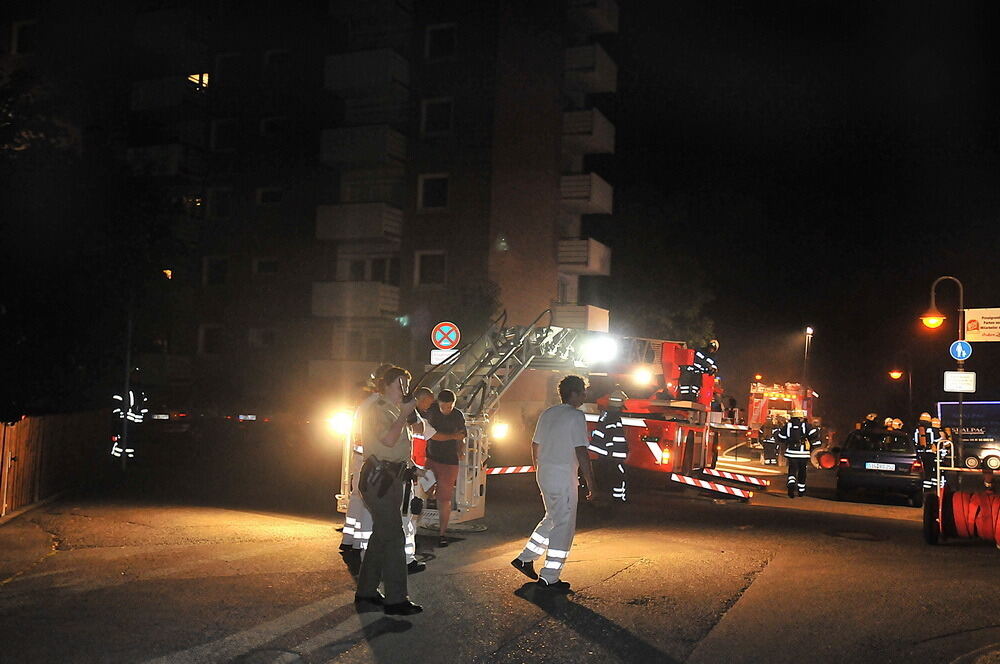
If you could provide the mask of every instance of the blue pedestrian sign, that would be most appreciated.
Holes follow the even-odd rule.
[[[952,358],[958,361],[963,361],[968,359],[972,354],[972,347],[969,342],[962,340],[957,340],[950,345],[949,352]]]

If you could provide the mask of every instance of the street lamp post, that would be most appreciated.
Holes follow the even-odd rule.
[[[959,298],[957,315],[958,323],[958,341],[964,341],[964,287],[960,280],[952,276],[945,275],[937,278],[932,284],[930,291],[930,308],[921,316],[921,320],[926,327],[933,329],[940,327],[946,318],[936,307],[936,288],[941,281],[950,280],[956,283],[958,287]],[[957,450],[959,461],[964,461],[964,450],[962,440],[963,416],[964,393],[958,392],[958,415]],[[964,371],[964,360],[956,360],[957,371]]]

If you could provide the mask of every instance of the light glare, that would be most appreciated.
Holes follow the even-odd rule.
[[[326,420],[329,431],[334,434],[339,435],[349,435],[352,425],[352,415],[345,411],[336,412]]]

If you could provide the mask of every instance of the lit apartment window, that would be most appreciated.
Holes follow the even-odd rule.
[[[273,137],[285,134],[288,120],[286,117],[269,117],[263,118],[260,122],[260,136]]]
[[[446,253],[440,249],[430,251],[417,251],[415,255],[415,266],[414,285],[419,286],[444,286],[446,282]]]
[[[27,21],[17,21],[12,24],[10,54],[29,54],[34,53],[37,49],[38,29],[37,22],[33,20]]]
[[[219,151],[235,150],[239,136],[239,121],[233,118],[212,120],[210,143],[212,150]]]
[[[273,347],[275,343],[275,333],[273,329],[267,328],[251,328],[249,331],[249,344],[251,348],[258,349]]]
[[[187,77],[188,84],[197,91],[201,91],[207,89],[209,84],[209,73],[205,72],[206,73],[199,73],[189,74]]]
[[[225,219],[233,216],[233,190],[226,188],[214,188],[209,190],[209,216],[214,219]]]
[[[419,176],[418,185],[418,209],[423,210],[433,210],[446,208],[448,204],[448,174],[424,174]]]
[[[217,256],[207,256],[203,258],[203,286],[224,285],[228,279],[228,258]]]
[[[279,267],[277,259],[271,258],[254,258],[253,267],[254,274],[261,275],[272,275],[277,273]]]
[[[281,203],[284,198],[285,191],[280,188],[261,188],[257,190],[257,202],[261,205],[276,205]]]
[[[203,324],[199,326],[198,335],[198,353],[201,355],[217,355],[222,353],[224,347],[223,328],[221,325],[213,324]]]
[[[425,57],[429,60],[437,60],[449,58],[455,55],[456,47],[456,38],[457,32],[455,24],[439,24],[437,25],[431,25],[426,28],[425,39]]]
[[[440,98],[436,99],[424,99],[421,104],[421,123],[420,127],[422,135],[427,136],[445,135],[452,133],[453,123],[453,100],[449,98]]]

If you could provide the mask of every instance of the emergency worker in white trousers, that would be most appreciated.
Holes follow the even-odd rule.
[[[510,563],[529,578],[536,579],[539,587],[567,591],[571,584],[559,579],[569,554],[575,532],[579,482],[578,473],[582,470],[587,492],[586,499],[592,499],[595,484],[587,449],[589,443],[585,415],[579,409],[585,400],[586,384],[581,376],[569,375],[560,381],[558,390],[562,403],[543,412],[538,421],[532,440],[532,459],[546,514],[536,527],[520,555]],[[533,562],[544,555],[545,561],[541,573],[536,573]]]

